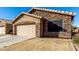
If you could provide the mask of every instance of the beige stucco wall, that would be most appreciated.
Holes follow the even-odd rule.
[[[40,22],[40,20],[36,18],[30,16],[24,15],[22,15],[19,19],[19,20],[14,23],[13,22],[13,26],[15,24],[17,24],[21,22],[32,21],[38,23]]]
[[[9,34],[12,29],[12,23],[7,23],[3,21],[0,21],[0,26],[6,27],[5,28],[5,34]]]
[[[0,26],[5,26],[5,23],[1,21],[0,22]]]
[[[30,16],[26,15],[21,15],[23,16],[19,16],[19,19],[18,17],[17,22],[16,20],[13,24],[13,34],[16,34],[17,30],[16,32],[16,29],[18,25],[16,24],[23,22],[35,22],[36,28],[36,35],[39,36],[40,36],[40,20],[41,19]],[[26,23],[25,25],[27,25]]]

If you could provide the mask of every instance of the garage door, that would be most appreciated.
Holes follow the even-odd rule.
[[[25,36],[36,37],[36,29],[35,25],[20,25],[18,26],[17,27],[17,35]]]
[[[5,27],[0,27],[0,35],[5,34]]]

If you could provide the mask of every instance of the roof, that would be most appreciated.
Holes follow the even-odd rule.
[[[11,21],[9,20],[0,18],[0,20],[6,23],[11,23]]]
[[[73,16],[77,13],[73,12],[65,11],[58,10],[54,10],[43,8],[33,8],[27,13],[29,13],[33,10],[39,10],[44,11],[57,13],[69,15]]]
[[[17,18],[24,14],[25,15],[31,16],[37,18],[41,18],[39,19],[43,18],[40,16],[36,16],[38,15],[31,14],[24,12],[20,13],[12,22],[13,24],[17,19]]]

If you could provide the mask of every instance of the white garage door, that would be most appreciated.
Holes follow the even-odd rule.
[[[5,34],[5,27],[0,27],[0,35]]]
[[[17,26],[17,35],[25,36],[36,37],[36,29],[35,25],[19,25],[21,26]]]

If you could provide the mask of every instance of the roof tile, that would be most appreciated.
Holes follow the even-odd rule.
[[[77,13],[73,12],[71,12],[65,11],[56,10],[52,10],[44,8],[31,8],[34,9],[46,11],[54,12],[62,14],[65,14],[73,16]]]

